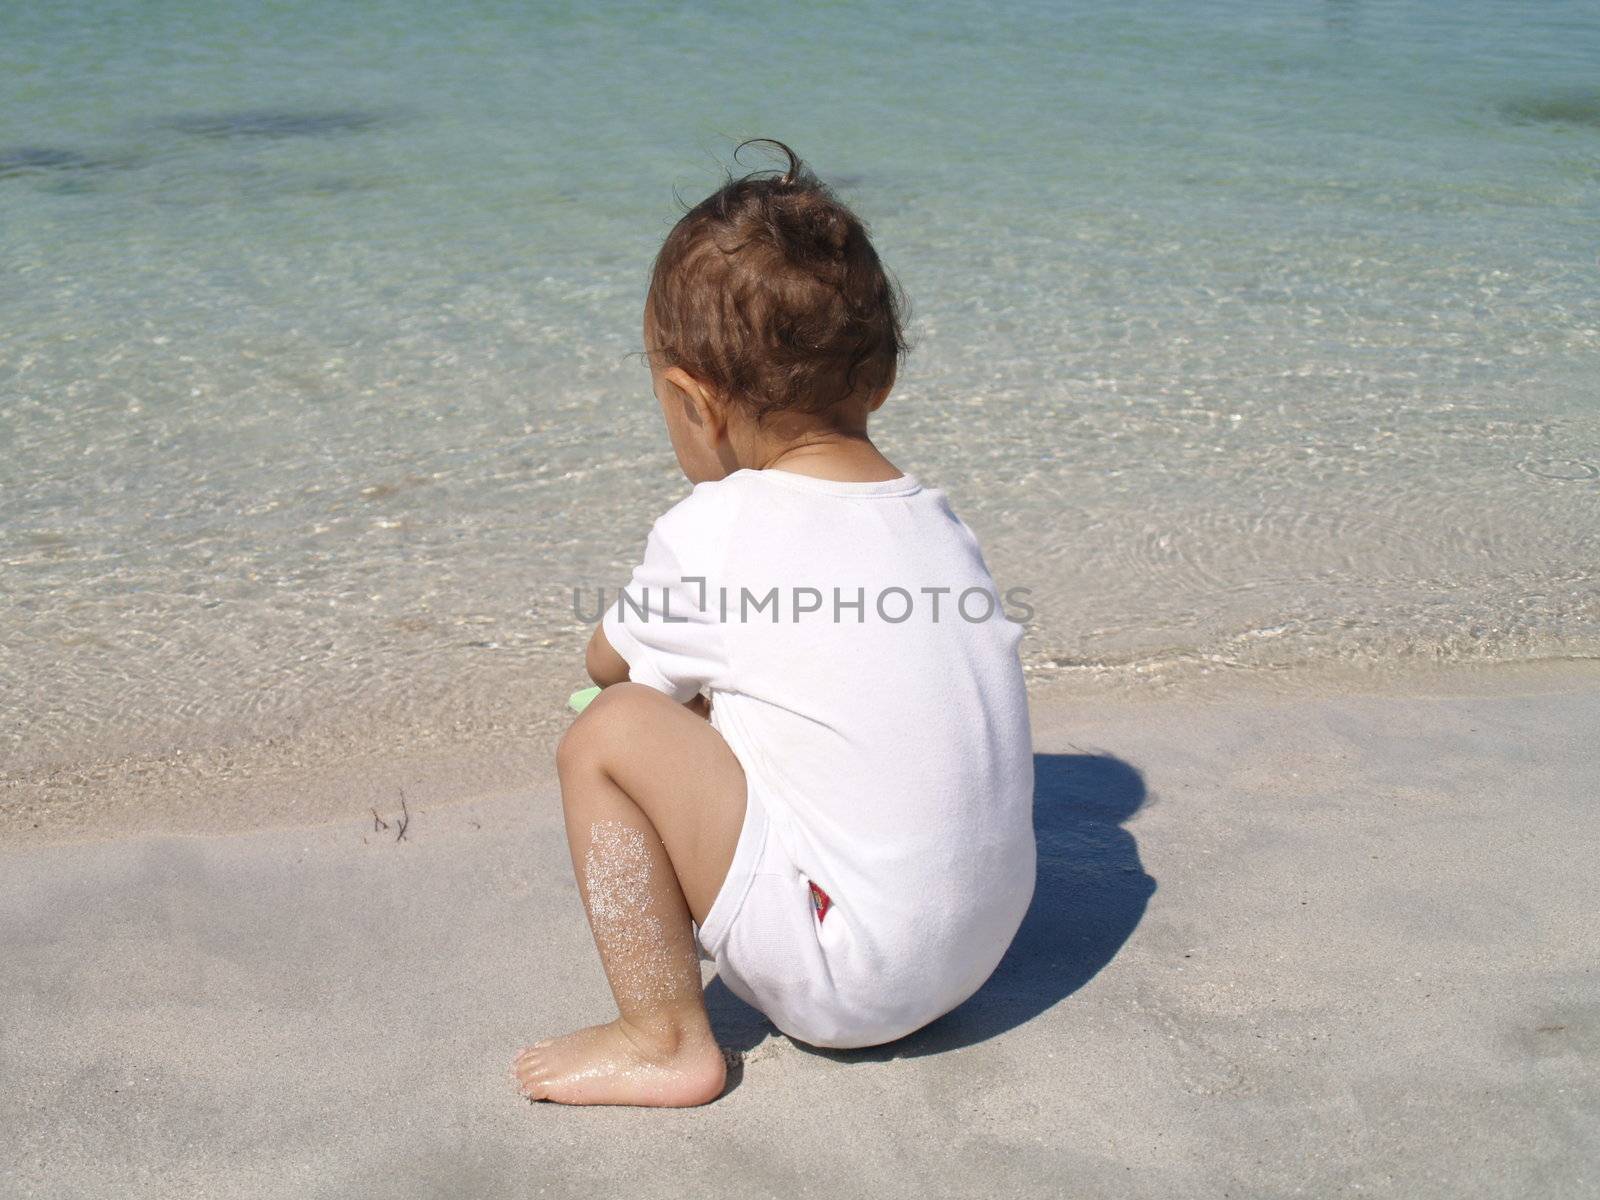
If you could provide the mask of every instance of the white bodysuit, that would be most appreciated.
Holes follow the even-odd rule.
[[[972,535],[940,493],[907,476],[884,482],[834,482],[777,470],[740,470],[718,482],[703,483],[657,521],[629,585],[606,610],[603,629],[635,680],[683,701],[708,691],[713,721],[743,766],[748,785],[746,817],[728,876],[697,936],[729,988],[798,1040],[830,1048],[876,1045],[912,1032],[969,998],[992,973],[1020,925],[1034,889],[1033,768],[1025,689],[1017,652],[1021,629],[1009,616]]]

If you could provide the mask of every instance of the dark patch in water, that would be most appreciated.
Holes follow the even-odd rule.
[[[314,195],[340,195],[348,193],[374,190],[380,186],[377,182],[336,176],[317,176],[285,184],[281,191],[291,194]]]
[[[216,138],[276,138],[313,137],[360,131],[372,128],[383,120],[377,113],[360,110],[319,110],[303,111],[276,109],[261,109],[179,116],[163,122],[164,127],[192,135]]]
[[[1500,107],[1501,114],[1514,122],[1528,124],[1565,124],[1600,129],[1600,90],[1573,89],[1546,95],[1524,97],[1505,102]]]
[[[30,145],[0,147],[0,178],[15,176],[56,172],[93,170],[113,165],[107,161],[90,158],[74,151],[57,147]]]

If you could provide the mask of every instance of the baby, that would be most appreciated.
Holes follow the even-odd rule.
[[[788,167],[731,180],[678,221],[655,260],[642,328],[653,389],[691,493],[656,521],[629,586],[606,611],[587,648],[587,673],[604,689],[562,738],[556,757],[573,864],[619,1019],[528,1047],[513,1065],[523,1095],[565,1103],[688,1106],[713,1101],[725,1087],[725,1063],[706,1017],[699,957],[711,958],[726,986],[792,1038],[820,1047],[865,1047],[901,1038],[961,1004],[991,975],[1017,930],[1033,894],[1032,755],[1017,624],[1008,618],[975,540],[942,495],[892,465],[868,437],[868,417],[886,401],[904,351],[899,298],[860,221],[779,142]]]

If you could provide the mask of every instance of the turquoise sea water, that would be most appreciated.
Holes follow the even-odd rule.
[[[784,137],[857,206],[912,299],[916,347],[879,427],[890,457],[953,494],[1003,586],[1034,590],[1025,657],[1034,677],[1139,691],[1203,673],[1392,672],[1415,664],[1515,662],[1600,655],[1600,8],[1586,2],[965,4],[622,5],[105,2],[0,9],[0,754],[14,783],[130,754],[316,755],[515,735],[555,720],[580,671],[571,589],[619,582],[654,516],[683,492],[637,358],[644,275],[678,207],[713,187],[740,137]]]

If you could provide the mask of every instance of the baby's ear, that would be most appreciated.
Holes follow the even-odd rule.
[[[713,388],[681,369],[674,367],[665,372],[665,377],[683,394],[685,405],[685,415],[710,438],[714,444],[727,429],[727,411],[726,406]]]

